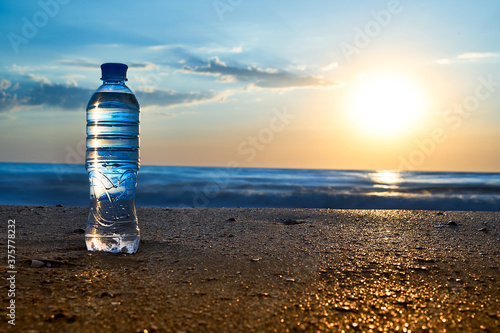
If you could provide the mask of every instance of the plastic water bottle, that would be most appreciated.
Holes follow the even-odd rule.
[[[90,209],[85,236],[88,251],[97,251],[135,253],[138,249],[140,236],[135,206],[135,197],[136,179],[140,164],[139,149],[139,118],[140,114],[139,105],[134,94],[125,84],[128,65],[116,63],[106,63],[101,66],[103,83],[93,94],[88,104],[86,113],[87,117],[86,166],[90,183]]]

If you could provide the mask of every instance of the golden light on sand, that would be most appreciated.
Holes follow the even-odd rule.
[[[382,136],[392,136],[403,132],[418,124],[422,119],[426,111],[427,98],[421,86],[410,78],[405,77],[402,75],[390,73],[384,73],[372,75],[362,75],[358,76],[358,81],[353,87],[350,92],[349,99],[348,111],[354,123],[363,134]]]

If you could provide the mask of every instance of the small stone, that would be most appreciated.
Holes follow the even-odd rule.
[[[447,224],[447,225],[452,226],[458,226],[458,224],[454,221],[449,221]]]
[[[344,312],[348,312],[354,310],[350,308],[351,307],[345,306],[339,306],[335,305],[334,309],[338,311]]]
[[[30,267],[33,268],[39,268],[45,266],[45,263],[43,261],[35,260],[31,260],[31,264]]]
[[[483,227],[483,228],[478,229],[478,231],[484,232],[488,232],[489,230],[487,228]]]
[[[57,204],[59,205],[56,205],[56,207],[65,207],[61,204]]]
[[[293,278],[287,278],[286,277],[285,282],[291,283],[295,283],[297,281]]]
[[[84,234],[85,232],[85,230],[81,228],[78,228],[72,231],[74,232],[72,233],[77,234]]]
[[[111,294],[107,292],[103,292],[100,296],[102,298],[107,297],[114,298],[114,295]]]
[[[291,219],[288,219],[283,222],[284,225],[296,225],[301,224],[306,222],[303,221],[295,220]]]
[[[232,217],[228,219],[227,218],[226,222],[235,222],[236,220],[236,218]]]
[[[254,258],[250,260],[253,262],[257,262],[261,260],[261,258]]]
[[[62,318],[66,318],[66,315],[62,313],[58,313],[54,315],[51,315],[49,319],[48,320],[48,321],[52,321]]]

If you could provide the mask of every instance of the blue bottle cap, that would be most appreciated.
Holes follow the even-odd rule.
[[[128,67],[127,65],[120,63],[105,63],[101,65],[101,67],[102,75],[101,80],[107,80],[114,79],[123,80],[127,81],[126,75]]]

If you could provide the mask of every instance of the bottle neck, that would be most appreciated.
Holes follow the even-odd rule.
[[[103,80],[103,85],[125,85],[125,80],[127,79],[123,78],[119,79],[114,79],[115,78],[111,79],[107,79]]]

